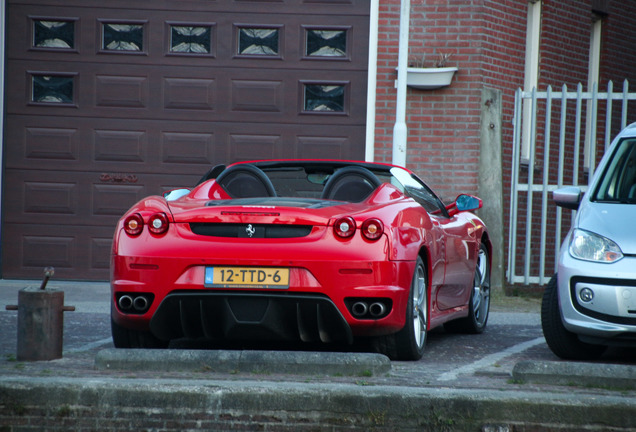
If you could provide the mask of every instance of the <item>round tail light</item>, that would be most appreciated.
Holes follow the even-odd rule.
[[[379,219],[374,218],[368,219],[363,223],[361,228],[362,234],[366,239],[374,241],[378,239],[382,236],[383,232],[383,223]]]
[[[148,222],[148,228],[151,233],[158,235],[163,234],[167,231],[169,226],[169,222],[166,213],[154,213],[150,218]]]
[[[132,236],[136,236],[140,234],[143,229],[144,223],[143,219],[140,214],[134,213],[126,218],[124,221],[124,229],[127,234]]]
[[[352,237],[355,233],[356,227],[355,220],[351,217],[343,217],[335,221],[334,227],[334,232],[337,237],[344,238],[348,238]]]

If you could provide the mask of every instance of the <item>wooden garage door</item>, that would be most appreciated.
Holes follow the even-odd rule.
[[[107,280],[111,240],[118,217],[138,199],[176,186],[193,184],[211,165],[241,160],[292,157],[363,159],[369,10],[368,0],[222,0],[84,1],[76,0],[8,0],[7,51],[2,266],[3,278],[40,278],[44,266],[55,266],[57,279]]]

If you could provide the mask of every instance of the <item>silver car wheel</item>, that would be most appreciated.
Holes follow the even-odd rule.
[[[412,290],[413,318],[413,332],[418,349],[423,347],[426,339],[427,316],[426,281],[426,275],[423,267],[418,265],[416,269],[416,273],[414,278]]]
[[[476,267],[475,271],[473,293],[472,300],[475,319],[479,325],[483,325],[484,322],[488,315],[490,297],[489,274],[488,268],[489,264],[488,254],[485,248],[480,248]]]
[[[422,259],[417,257],[413,275],[409,287],[408,301],[405,310],[405,318],[404,327],[396,333],[376,337],[374,342],[378,351],[386,355],[393,360],[419,360],[422,356],[426,345],[428,318],[429,312],[428,307],[427,290],[428,284],[427,269]]]

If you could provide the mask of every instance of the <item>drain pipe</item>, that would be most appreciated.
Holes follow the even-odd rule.
[[[367,103],[366,133],[365,148],[365,161],[370,162],[374,162],[375,144],[375,123],[376,111],[377,89],[377,71],[379,20],[379,0],[371,0],[370,5],[370,18],[368,66]]]
[[[407,137],[408,134],[406,122],[406,104],[407,88],[406,84],[408,61],[409,30],[410,24],[410,0],[401,0],[400,24],[399,29],[399,44],[398,67],[397,90],[396,113],[396,121],[393,131],[393,140],[392,163],[396,165],[406,166]]]

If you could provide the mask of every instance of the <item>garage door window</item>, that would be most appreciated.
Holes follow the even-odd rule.
[[[143,24],[120,23],[103,23],[102,28],[102,51],[132,52],[143,52],[144,48],[144,28]]]
[[[75,21],[64,21],[52,19],[33,19],[33,42],[32,46],[35,48],[60,49],[65,50],[74,49],[75,45]]]
[[[304,84],[304,107],[303,112],[320,113],[345,113],[345,92],[346,86],[342,84],[305,83]]]
[[[280,42],[280,28],[256,28],[240,27],[238,30],[238,54],[250,56],[271,56],[278,57],[280,50],[279,46]]]
[[[315,58],[325,57],[334,58],[347,58],[347,31],[343,29],[330,29],[306,28],[306,37],[305,56]]]
[[[212,25],[198,26],[176,25],[170,25],[170,52],[180,54],[211,54],[212,40]]]
[[[31,95],[31,102],[35,103],[52,104],[73,104],[74,86],[74,75],[64,75],[32,74],[31,77],[32,90]]]

